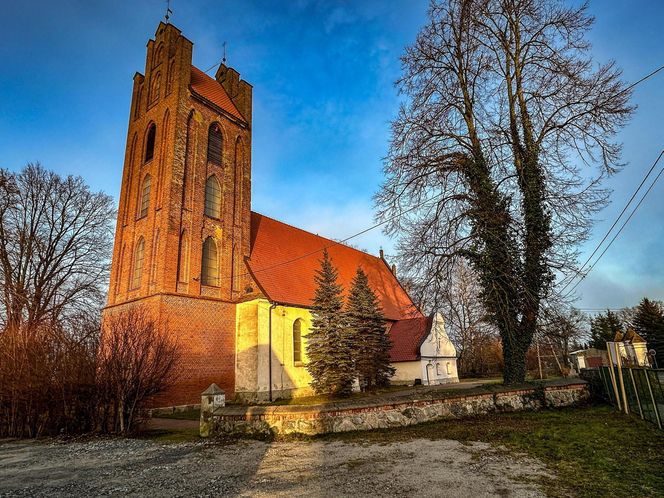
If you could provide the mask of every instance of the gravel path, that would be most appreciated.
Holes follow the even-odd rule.
[[[422,439],[387,444],[332,442],[273,442],[245,441],[230,443],[205,442],[162,444],[149,440],[123,439],[96,439],[82,442],[48,442],[40,441],[0,442],[0,496],[250,496],[407,496],[500,496],[521,497],[544,496],[534,481],[548,475],[543,465],[530,459],[508,457],[484,443],[465,444],[449,440],[434,441]]]

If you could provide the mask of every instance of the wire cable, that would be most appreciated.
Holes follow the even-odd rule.
[[[561,295],[582,272],[585,267],[592,259],[602,246],[629,207],[661,159],[664,154],[664,149],[663,149],[646,174],[639,185],[623,208],[620,213],[602,239],[597,245],[591,254],[579,269],[575,271],[576,275],[569,281],[565,285],[560,291]]]
[[[573,292],[592,270],[608,250],[632,218],[647,196],[664,172],[664,168],[662,168],[650,185],[628,217],[602,252],[590,267],[586,273],[563,298],[564,299],[570,296]]]

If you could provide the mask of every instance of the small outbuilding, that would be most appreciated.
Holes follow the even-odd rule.
[[[443,317],[439,312],[426,317],[418,317],[396,322],[391,326],[389,333],[393,346],[391,353],[391,362],[396,371],[391,381],[395,384],[412,384],[414,380],[425,385],[432,385],[459,382],[457,367],[457,354],[454,346],[446,332]]]

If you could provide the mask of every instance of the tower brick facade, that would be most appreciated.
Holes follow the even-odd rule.
[[[252,88],[235,70],[222,64],[213,79],[191,65],[193,45],[174,25],[160,23],[153,39],[149,40],[144,74],[135,73],[108,298],[105,317],[137,305],[144,307],[180,341],[184,353],[176,387],[159,404],[198,403],[202,391],[214,381],[230,394],[234,392],[236,303],[256,297],[258,290],[244,266],[250,251],[251,149]],[[220,209],[212,216],[206,209],[206,185],[211,176],[217,178]],[[203,247],[208,238],[216,249],[206,262],[216,273],[216,279],[203,278]],[[212,131],[221,132],[221,160],[211,157]]]

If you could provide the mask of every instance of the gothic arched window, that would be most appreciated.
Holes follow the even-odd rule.
[[[155,143],[156,137],[156,125],[153,123],[151,123],[148,130],[146,138],[145,154],[144,158],[144,162],[146,163],[152,160],[154,156]]]
[[[302,319],[297,319],[293,324],[293,334],[292,338],[293,346],[293,359],[294,363],[298,363],[302,362]]]
[[[145,243],[144,239],[142,236],[139,240],[134,253],[133,269],[131,285],[131,289],[136,289],[140,287],[143,268],[144,263]]]
[[[201,284],[209,286],[219,286],[219,270],[217,245],[215,241],[212,237],[208,237],[203,244],[201,275]]]
[[[222,162],[222,134],[219,126],[217,123],[213,123],[209,129],[208,138],[207,161],[210,163],[221,166]]]
[[[148,215],[148,211],[150,198],[151,182],[151,175],[147,174],[144,178],[140,194],[140,198],[138,218],[142,218]]]
[[[219,182],[215,175],[211,175],[206,181],[205,198],[205,215],[210,217],[217,218],[221,218],[221,190]]]

